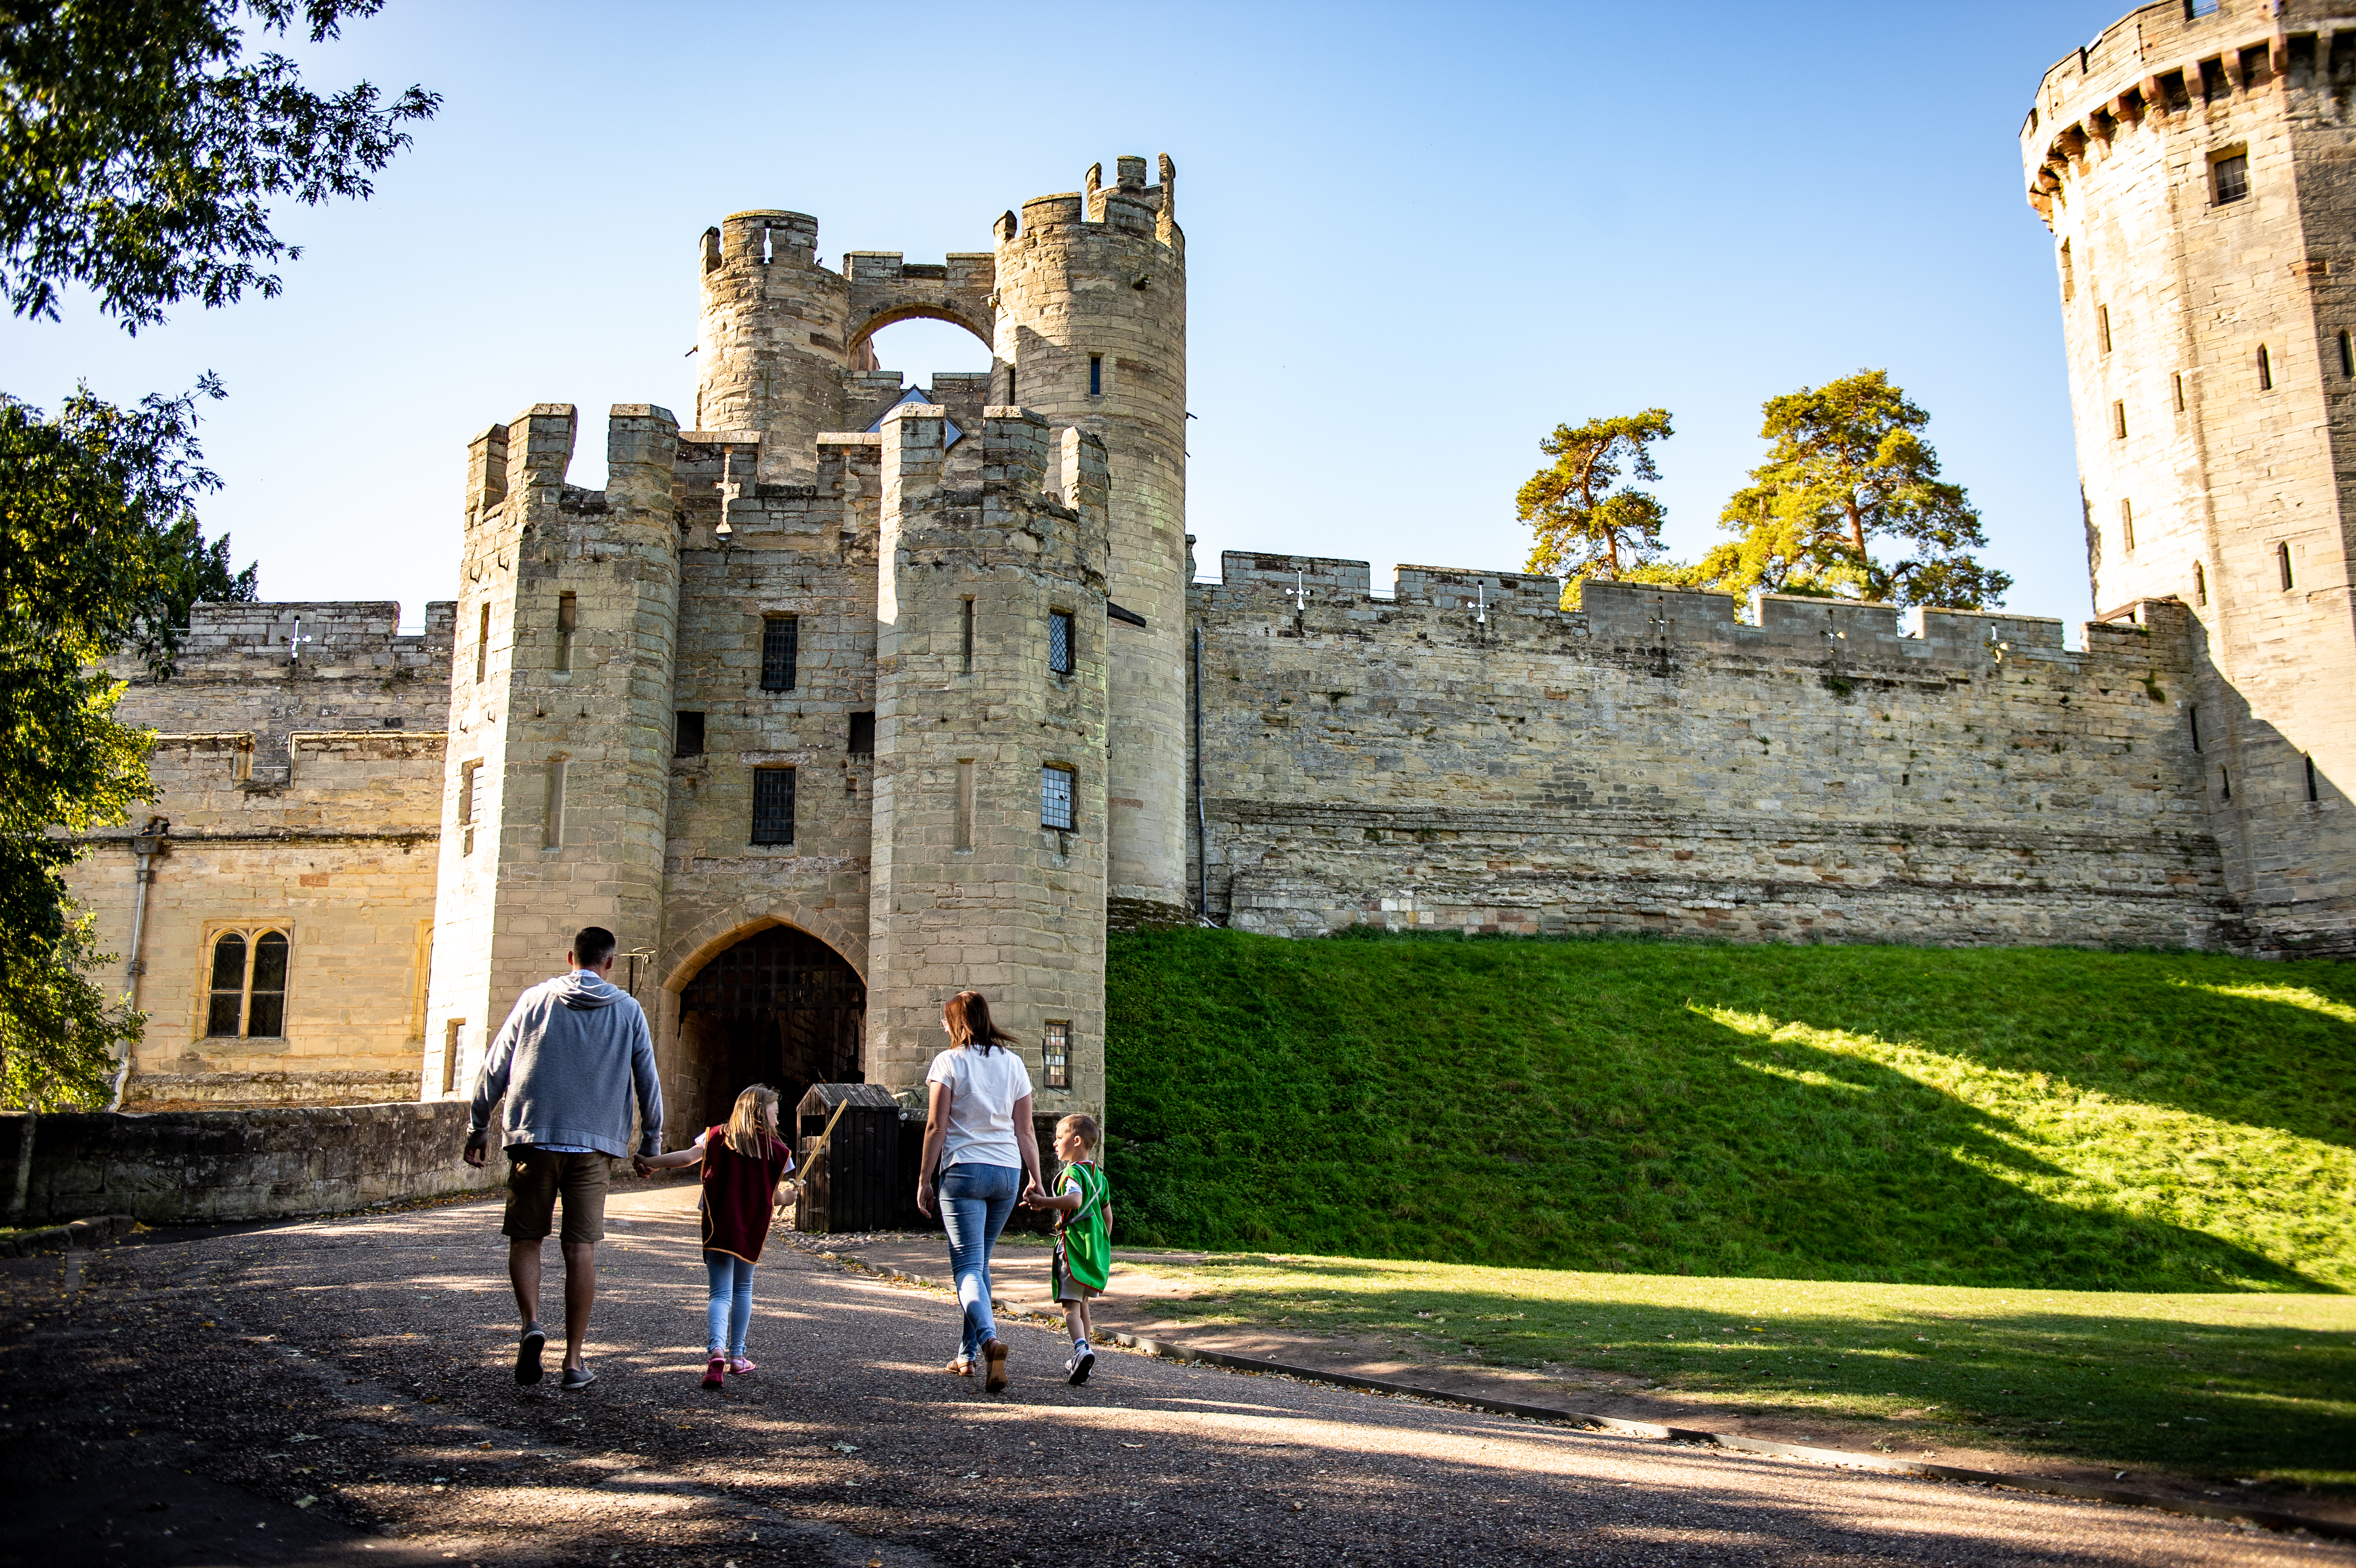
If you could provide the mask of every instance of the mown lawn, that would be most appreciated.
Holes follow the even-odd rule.
[[[1876,1424],[1879,1448],[1908,1456],[1981,1445],[2129,1470],[2158,1470],[2233,1483],[2356,1491],[2356,1296],[2261,1293],[2189,1295],[1633,1275],[1294,1255],[1236,1254],[1189,1264],[1149,1264],[1154,1275],[1191,1279],[1199,1294],[1156,1308],[1189,1321],[1259,1323],[1313,1332],[1386,1335],[1414,1353],[1546,1370],[1596,1369],[1640,1375],[1694,1403],[1683,1423],[1708,1426],[1710,1405]]]
[[[1116,938],[1108,969],[1108,1155],[1126,1242],[1601,1272],[2072,1290],[2340,1292],[2356,1279],[2356,964],[2269,964],[2197,955],[1396,937],[1290,942],[1202,929]]]

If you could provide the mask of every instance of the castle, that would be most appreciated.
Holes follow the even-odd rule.
[[[947,994],[980,987],[1023,1041],[1044,1115],[1101,1107],[1107,930],[1198,919],[1298,936],[1358,923],[1535,933],[1649,932],[1762,940],[2122,944],[2299,954],[2356,948],[2356,881],[2341,785],[2352,767],[2347,558],[2347,225],[2323,158],[2344,144],[2356,32],[2300,31],[2298,0],[2269,16],[2211,15],[2150,6],[2048,74],[2025,135],[2032,197],[2055,225],[2101,614],[2072,652],[2055,620],[1758,595],[1743,620],[1725,595],[1594,582],[1569,613],[1552,579],[1417,565],[1377,592],[1364,562],[1232,551],[1200,580],[1184,528],[1185,249],[1168,158],[1001,215],[991,248],[926,266],[874,251],[820,265],[814,219],[786,211],[739,212],[702,236],[699,386],[689,428],[650,404],[612,410],[602,493],[566,483],[581,424],[570,404],[540,404],[476,437],[466,458],[461,595],[404,637],[391,603],[199,605],[178,677],[134,682],[123,711],[156,731],[155,819],[96,837],[73,876],[151,1021],[123,1082],[125,1109],[461,1097],[515,993],[551,972],[573,925],[609,924],[654,1026],[674,1139],[719,1115],[741,1083],[871,1082],[916,1103]],[[912,387],[873,366],[873,334],[912,315],[956,322],[990,346],[990,368]]]

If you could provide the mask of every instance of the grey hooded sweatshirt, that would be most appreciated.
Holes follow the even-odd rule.
[[[633,1093],[638,1113],[639,1153],[649,1157],[661,1152],[662,1105],[648,1026],[637,1002],[592,970],[577,970],[529,988],[519,999],[485,1059],[472,1101],[469,1136],[487,1131],[493,1109],[505,1098],[500,1140],[503,1146],[575,1146],[621,1158],[629,1153]]]

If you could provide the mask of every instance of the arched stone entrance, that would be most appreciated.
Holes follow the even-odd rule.
[[[677,1142],[726,1118],[736,1095],[747,1085],[761,1082],[779,1090],[787,1114],[812,1083],[863,1082],[860,1065],[867,993],[859,974],[826,943],[795,927],[779,924],[752,933],[710,959],[680,993],[678,1069],[669,1087],[679,1101],[668,1116]]]

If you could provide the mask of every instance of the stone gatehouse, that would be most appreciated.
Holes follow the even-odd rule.
[[[2347,759],[2319,746],[2316,797],[2294,800],[2254,774],[2225,806],[2211,775],[2236,765],[2220,622],[2179,594],[2135,598],[2066,648],[2058,621],[1760,596],[1740,620],[1726,596],[1590,583],[1571,613],[1552,579],[1412,566],[1378,592],[1364,562],[1233,552],[1199,580],[1184,524],[1185,256],[1171,162],[1120,158],[1115,176],[999,217],[991,248],[923,266],[875,251],[819,264],[815,219],[782,210],[737,213],[701,237],[701,383],[689,428],[651,404],[611,410],[603,492],[567,483],[583,421],[570,404],[541,403],[480,433],[466,456],[461,593],[403,637],[391,603],[199,606],[179,676],[134,683],[123,711],[158,731],[153,821],[97,837],[74,877],[151,1020],[123,1083],[126,1109],[460,1096],[516,992],[552,971],[573,926],[598,922],[622,936],[625,981],[653,1016],[675,1137],[719,1114],[742,1083],[864,1080],[915,1095],[950,991],[980,987],[1023,1041],[1044,1114],[1103,1106],[1104,949],[1108,927],[1199,919],[1294,936],[1359,923],[1522,932],[1644,931],[1759,940],[2119,944],[2276,951],[2345,949],[2352,880],[2345,849],[2312,856],[2286,897],[2228,847],[2340,822]],[[990,367],[912,387],[873,365],[872,335],[910,315],[957,322],[989,347]],[[2351,699],[2291,686],[2244,700],[2279,727]]]

